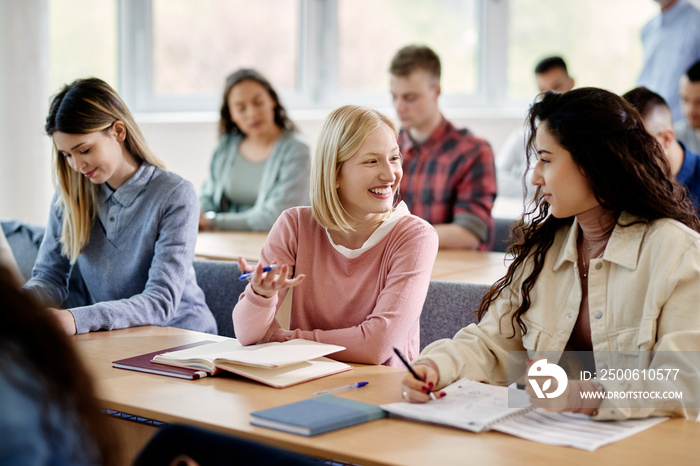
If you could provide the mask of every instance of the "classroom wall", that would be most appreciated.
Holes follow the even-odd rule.
[[[50,174],[50,139],[44,135],[43,128],[49,92],[48,25],[48,0],[0,0],[0,218],[18,218],[35,223],[46,222],[52,189]]]
[[[214,115],[188,116],[184,114],[179,117],[172,115],[136,115],[139,125],[151,147],[167,165],[168,169],[190,180],[198,190],[208,175],[208,167],[211,156],[217,144],[217,122]],[[496,152],[509,133],[524,122],[517,111],[511,111],[507,114],[479,116],[475,110],[471,116],[463,111],[445,113],[456,125],[471,129],[475,134],[488,140]],[[290,111],[290,115],[298,125],[305,140],[313,147],[326,113],[321,111],[305,112],[298,112],[295,118],[295,111]],[[389,109],[383,110],[393,117],[393,112]]]

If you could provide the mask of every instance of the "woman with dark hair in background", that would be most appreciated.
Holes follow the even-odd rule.
[[[196,281],[193,262],[197,230],[198,207],[195,189],[188,181],[164,169],[163,163],[151,152],[127,107],[115,91],[101,79],[78,79],[65,86],[52,100],[45,128],[54,145],[54,172],[56,191],[47,227],[30,280],[23,288],[58,319],[67,334],[149,325],[172,326],[216,334],[216,323],[205,302],[204,295]],[[68,279],[75,264],[79,266],[87,292],[79,300],[69,294]],[[54,308],[66,304],[69,297],[71,309]]]
[[[287,116],[277,94],[267,79],[253,69],[239,69],[227,78],[219,125],[220,142],[212,158],[209,177],[204,184],[200,196],[200,230],[231,230],[268,231],[282,212],[287,208],[308,204],[309,188],[310,153],[308,145],[300,139],[295,126]]]
[[[0,465],[36,465],[37,464],[106,465],[119,464],[119,450],[105,414],[100,413],[95,397],[92,380],[80,361],[74,349],[53,317],[40,308],[27,296],[19,292],[12,282],[9,271],[0,267],[0,414]]]
[[[529,123],[531,136],[528,147],[536,163],[531,181],[537,188],[533,210],[525,214],[515,229],[515,239],[507,251],[515,257],[505,277],[498,281],[485,296],[479,309],[480,323],[464,328],[451,340],[441,340],[427,346],[412,366],[423,381],[406,374],[402,383],[404,399],[414,402],[429,401],[428,392],[463,378],[504,386],[512,381],[508,374],[509,352],[525,351],[532,360],[545,352],[561,357],[567,351],[592,352],[595,366],[586,368],[598,376],[598,381],[569,379],[567,390],[559,398],[542,400],[530,391],[532,403],[553,409],[583,413],[602,419],[673,415],[694,419],[698,416],[699,364],[690,364],[685,359],[700,351],[700,314],[696,310],[700,297],[700,223],[683,187],[669,177],[670,169],[660,145],[646,131],[639,113],[619,96],[600,89],[584,88],[562,94],[547,92],[530,108]],[[601,380],[608,369],[626,369],[613,365],[615,354],[634,354],[641,359],[637,368],[684,368],[679,380]],[[633,399],[613,399],[604,395],[607,391],[646,390],[652,385],[669,390],[687,388],[682,399],[641,403]],[[587,400],[584,392],[601,392]]]

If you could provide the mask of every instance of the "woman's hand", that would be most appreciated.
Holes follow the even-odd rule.
[[[61,328],[65,331],[67,335],[75,335],[77,332],[74,316],[70,311],[53,308],[47,308],[47,311],[54,316],[54,317],[58,322]]]
[[[250,278],[251,287],[256,294],[268,298],[274,296],[279,290],[296,286],[304,280],[305,275],[301,274],[293,279],[289,279],[290,271],[290,267],[286,264],[276,268],[268,272],[263,272],[264,266],[260,261],[255,268],[250,266],[244,258],[239,257],[238,261],[240,269],[242,273],[253,272],[253,274]]]
[[[439,377],[439,370],[434,362],[429,359],[425,359],[411,366],[416,373],[422,380],[418,380],[407,370],[401,384],[402,394],[403,401],[424,403],[431,399],[429,394],[437,384]],[[438,397],[442,397],[446,395],[444,392],[435,392],[434,395]]]

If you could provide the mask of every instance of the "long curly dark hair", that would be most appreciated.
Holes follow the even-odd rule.
[[[274,119],[275,123],[279,128],[291,131],[297,131],[297,127],[287,115],[286,109],[281,103],[277,93],[274,89],[269,81],[260,73],[253,69],[243,68],[234,72],[227,77],[223,95],[223,102],[220,110],[219,131],[219,137],[221,138],[227,134],[240,134],[242,133],[236,124],[231,119],[228,97],[233,87],[238,84],[245,81],[253,81],[263,86],[275,103],[274,114]]]
[[[641,116],[630,104],[616,94],[597,88],[580,88],[563,94],[548,92],[540,94],[530,109],[527,124],[531,133],[527,144],[527,167],[530,168],[530,160],[536,160],[535,138],[538,126],[546,122],[546,129],[570,155],[587,178],[594,194],[601,206],[615,213],[617,218],[623,210],[641,219],[633,223],[646,223],[662,218],[672,218],[700,233],[700,222],[685,189],[669,176],[670,168],[660,145],[645,129]],[[511,325],[514,337],[516,323],[524,335],[528,330],[521,317],[531,306],[530,293],[543,267],[546,255],[559,229],[572,224],[575,217],[557,218],[549,214],[549,207],[537,187],[534,199],[514,227],[507,253],[515,257],[505,276],[494,284],[484,297],[477,312],[479,319],[508,286],[519,284],[522,297],[521,303],[511,303]],[[514,277],[526,273],[525,264],[532,266],[528,275],[514,284]]]

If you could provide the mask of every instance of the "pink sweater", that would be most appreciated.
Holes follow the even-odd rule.
[[[314,219],[310,207],[297,207],[285,211],[274,225],[261,252],[261,259],[264,265],[276,260],[279,265],[288,264],[293,267],[294,275],[305,274],[307,278],[294,288],[291,305],[290,330],[280,329],[266,337],[271,325],[276,326],[275,315],[288,290],[283,290],[270,298],[259,296],[248,285],[232,312],[236,337],[245,345],[266,341],[283,341],[300,338],[345,346],[346,350],[330,355],[339,360],[361,363],[401,366],[401,361],[393,354],[392,347],[397,347],[411,360],[419,354],[419,319],[427,292],[438,245],[437,233],[431,225],[415,216],[408,214],[401,218],[379,242],[354,258],[347,258],[332,245],[325,230]]]

